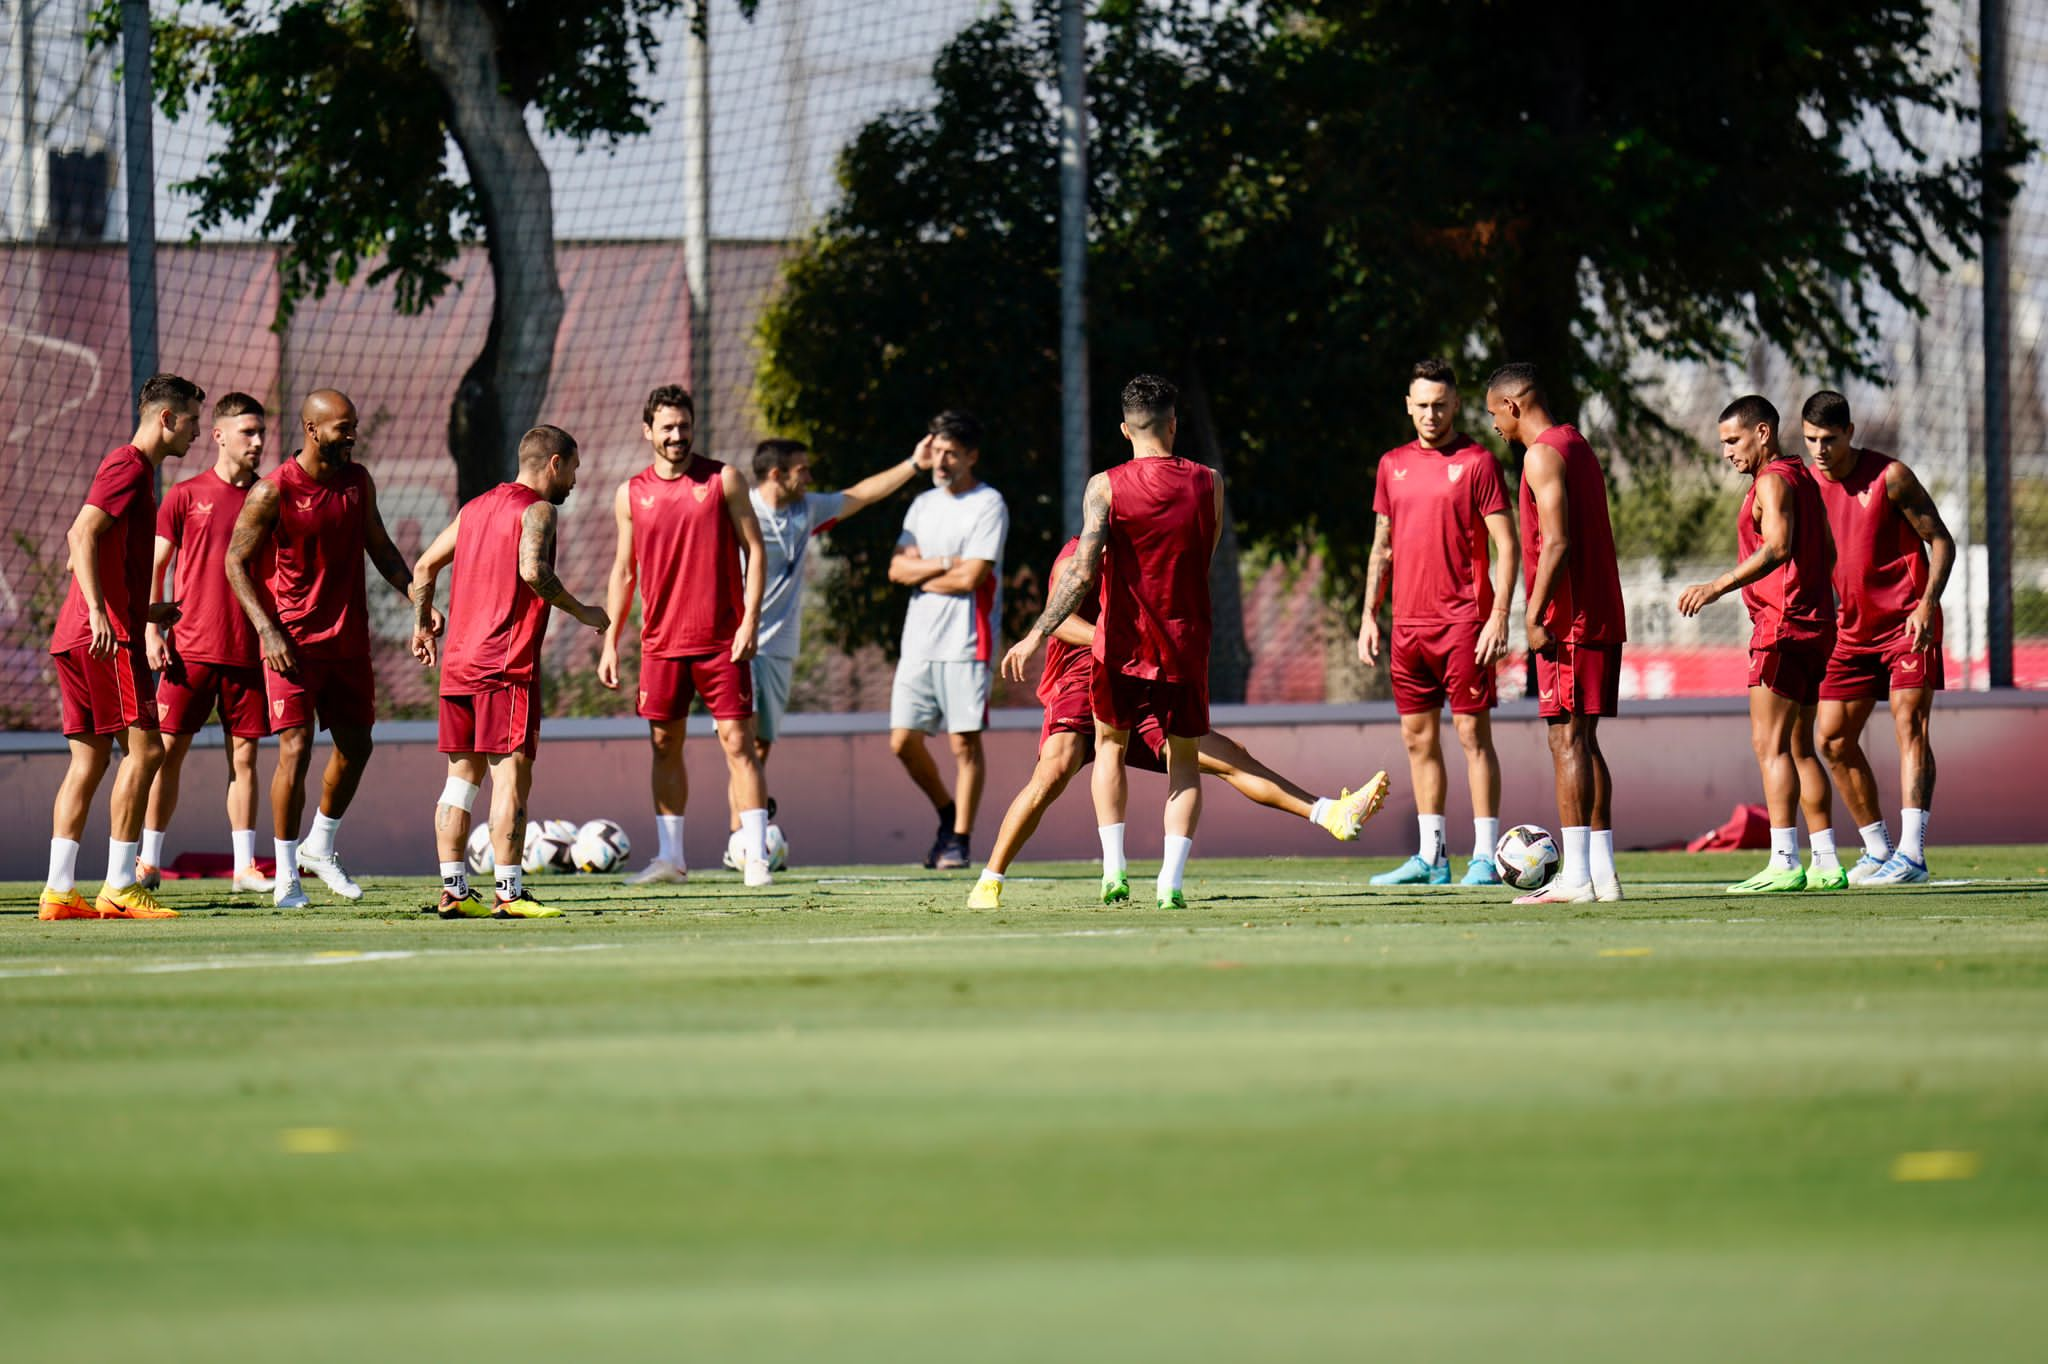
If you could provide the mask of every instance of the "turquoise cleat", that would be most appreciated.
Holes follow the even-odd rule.
[[[1450,868],[1448,858],[1432,864],[1423,860],[1418,853],[1397,867],[1371,877],[1368,884],[1380,886],[1415,885],[1450,885]]]
[[[1473,857],[1470,861],[1467,871],[1458,884],[1465,886],[1489,886],[1502,884],[1492,858]]]

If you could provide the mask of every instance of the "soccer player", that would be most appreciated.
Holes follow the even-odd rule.
[[[811,492],[811,452],[801,442],[784,439],[762,440],[754,453],[751,504],[763,538],[765,578],[758,649],[752,663],[756,712],[756,754],[764,771],[789,700],[794,669],[801,645],[803,575],[811,539],[904,487],[916,473],[931,469],[933,436],[924,437],[909,457],[838,492]],[[727,865],[739,868],[744,864],[737,792],[731,797]]]
[[[1404,864],[1371,878],[1374,885],[1449,884],[1445,823],[1446,772],[1440,738],[1440,713],[1447,700],[1465,759],[1474,818],[1474,845],[1462,885],[1499,884],[1493,859],[1499,831],[1500,767],[1491,732],[1490,712],[1497,703],[1494,665],[1506,652],[1509,609],[1518,551],[1499,468],[1490,451],[1456,429],[1459,401],[1454,370],[1440,358],[1414,365],[1406,401],[1417,439],[1380,457],[1373,508],[1377,516],[1358,643],[1359,658],[1368,668],[1376,666],[1383,642],[1378,616],[1390,566],[1394,571],[1390,673],[1418,811],[1420,847]],[[1493,552],[1492,580],[1486,567],[1489,541]]]
[[[1598,458],[1575,426],[1554,421],[1535,365],[1511,362],[1490,376],[1486,403],[1498,435],[1525,446],[1519,510],[1526,599],[1525,625],[1528,648],[1535,658],[1540,713],[1547,723],[1563,847],[1560,871],[1547,886],[1515,900],[1527,904],[1620,901],[1623,896],[1613,858],[1612,779],[1598,742],[1598,720],[1618,712],[1620,663],[1626,625],[1604,476]]]
[[[1007,870],[1036,829],[1044,813],[1064,791],[1074,774],[1093,759],[1096,736],[1090,701],[1096,665],[1091,651],[1100,602],[1091,596],[1055,628],[1046,646],[1046,662],[1036,691],[1045,709],[1036,767],[1007,810],[988,861],[968,899],[969,909],[999,909]],[[1201,772],[1222,778],[1252,802],[1312,821],[1341,842],[1355,839],[1364,822],[1377,812],[1387,790],[1386,773],[1378,772],[1356,792],[1346,789],[1337,798],[1317,797],[1260,762],[1236,741],[1213,730],[1197,742]],[[1155,715],[1142,714],[1135,731],[1140,742],[1128,755],[1132,767],[1164,773],[1165,734]],[[1080,540],[1071,538],[1056,558],[1048,581],[1048,593],[1057,593]]]
[[[1834,549],[1821,492],[1803,461],[1779,448],[1777,408],[1755,393],[1734,400],[1720,414],[1718,434],[1725,459],[1753,482],[1737,517],[1738,565],[1711,582],[1690,585],[1677,600],[1680,613],[1691,618],[1713,601],[1738,588],[1751,617],[1749,688],[1752,744],[1763,781],[1770,819],[1771,857],[1764,870],[1727,889],[1734,894],[1840,889],[1848,882],[1837,856],[1831,824],[1832,792],[1813,746],[1815,711],[1837,630],[1833,589]],[[1813,858],[1811,872],[1799,866],[1796,817],[1804,807]]]
[[[441,569],[453,563],[446,644],[441,649],[439,749],[449,757],[449,774],[434,815],[442,886],[438,912],[442,919],[477,918],[530,919],[560,917],[560,911],[540,902],[522,883],[522,848],[541,714],[539,659],[551,605],[599,632],[610,624],[604,609],[584,604],[564,587],[554,570],[558,513],[576,484],[580,452],[573,436],[558,427],[542,425],[525,432],[518,449],[518,476],[469,502],[421,555],[413,573],[414,656],[430,667],[438,654],[431,605]],[[469,885],[466,852],[472,809],[488,766],[494,785],[489,817],[495,863],[495,899],[488,907]]]
[[[139,883],[153,890],[160,884],[164,840],[179,799],[182,768],[194,738],[218,705],[228,750],[229,778],[226,801],[233,856],[233,890],[268,893],[274,884],[255,867],[258,743],[269,731],[261,662],[254,629],[228,589],[224,561],[237,516],[256,476],[266,437],[266,413],[259,400],[243,392],[230,392],[214,403],[212,434],[218,451],[212,468],[169,489],[157,514],[151,598],[163,602],[168,576],[181,613],[174,634],[152,622],[146,629],[146,654],[151,667],[161,672],[157,693],[161,731],[166,737],[164,758],[149,791],[137,869]]]
[[[323,388],[308,395],[301,409],[302,445],[298,452],[250,489],[237,519],[225,562],[227,581],[257,633],[272,727],[279,738],[279,758],[271,789],[277,866],[273,895],[278,908],[307,907],[300,873],[311,870],[334,894],[353,902],[363,895],[335,851],[341,822],[361,782],[373,745],[375,680],[371,657],[363,556],[401,596],[410,592],[411,570],[381,521],[373,477],[353,458],[359,424],[354,404],[338,391]],[[316,717],[333,744],[311,833],[299,843]],[[271,567],[259,586],[259,566],[266,557]]]
[[[1038,622],[1003,659],[1004,676],[1022,682],[1030,658],[1089,595],[1099,591],[1100,611],[1093,639],[1091,710],[1096,723],[1096,757],[1092,786],[1103,853],[1102,903],[1130,898],[1124,846],[1128,748],[1132,730],[1148,715],[1164,732],[1169,790],[1163,817],[1165,855],[1156,886],[1157,908],[1184,909],[1183,881],[1202,807],[1198,742],[1208,731],[1208,659],[1212,625],[1208,575],[1222,523],[1223,485],[1215,471],[1174,454],[1177,390],[1166,379],[1146,373],[1123,387],[1121,435],[1132,445],[1131,459],[1091,478],[1084,495],[1084,522],[1078,547]]]
[[[177,917],[136,881],[139,838],[149,785],[163,758],[153,679],[144,656],[144,624],[171,625],[178,617],[175,603],[149,603],[156,473],[167,458],[182,458],[198,434],[203,390],[177,375],[159,374],[145,382],[138,397],[138,426],[131,441],[104,456],[67,535],[71,581],[50,639],[70,760],[54,804],[49,871],[38,905],[41,920]],[[106,881],[91,903],[75,889],[79,840],[117,735],[125,751],[110,794],[110,839]]]
[[[968,413],[946,410],[930,422],[933,488],[919,495],[909,508],[888,573],[890,582],[911,588],[891,698],[891,749],[938,813],[938,828],[923,865],[953,870],[969,866],[971,835],[985,777],[982,732],[986,726],[995,647],[1001,620],[1001,565],[1010,518],[1002,495],[976,477],[982,426]],[[955,787],[947,789],[924,742],[927,733],[946,732],[955,761]]]
[[[765,789],[757,750],[753,677],[749,664],[756,651],[765,580],[765,550],[745,480],[736,469],[692,451],[694,404],[690,394],[675,384],[655,388],[643,407],[643,434],[653,453],[650,466],[620,485],[613,499],[617,538],[606,603],[608,618],[597,673],[602,686],[620,687],[618,639],[638,587],[643,610],[637,713],[650,722],[653,793],[659,842],[656,857],[626,884],[680,884],[687,879],[683,826],[689,790],[682,748],[691,700],[701,694],[716,724],[745,838],[744,879],[748,887],[773,884],[767,862]]]
[[[1846,397],[1824,390],[1806,400],[1801,432],[1820,473],[1818,481],[1836,551],[1834,582],[1840,608],[1837,641],[1821,683],[1817,716],[1818,746],[1863,837],[1864,853],[1846,875],[1850,885],[1899,885],[1928,880],[1925,839],[1936,769],[1929,736],[1933,693],[1944,687],[1941,598],[1956,560],[1955,544],[1931,498],[1908,466],[1889,455],[1853,446],[1854,426]],[[1901,762],[1902,836],[1897,849],[1891,848],[1871,766],[1859,742],[1877,700],[1888,696]]]

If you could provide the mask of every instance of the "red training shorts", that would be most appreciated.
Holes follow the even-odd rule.
[[[450,754],[508,755],[517,751],[532,759],[537,756],[541,710],[538,683],[514,683],[485,692],[441,697],[439,712],[439,752]]]
[[[368,656],[336,659],[308,659],[300,655],[296,669],[288,676],[265,667],[264,676],[273,732],[313,725],[316,717],[320,728],[371,728],[375,719],[375,675]]]
[[[1041,725],[1040,752],[1053,734],[1065,732],[1080,735],[1083,741],[1083,765],[1094,759],[1096,725],[1088,696],[1066,698],[1070,702],[1047,710]],[[1132,731],[1137,742],[1128,746],[1127,765],[1144,771],[1165,772],[1165,730],[1158,718],[1148,711],[1142,714]]]
[[[1394,623],[1389,653],[1392,690],[1398,713],[1405,715],[1438,711],[1447,701],[1453,714],[1485,712],[1498,703],[1493,669],[1476,663],[1476,648],[1484,621],[1432,623]]]
[[[94,659],[85,644],[53,656],[59,684],[62,731],[68,736],[120,734],[131,728],[157,730],[159,726],[154,679],[147,666],[141,644],[118,645],[110,658]]]
[[[1828,661],[1818,694],[1821,700],[1881,700],[1894,692],[1919,689],[1943,690],[1945,686],[1944,656],[1939,646],[1922,653],[1911,649],[1902,640],[1889,648],[1870,650],[1852,650],[1837,646]]]
[[[1097,666],[1091,682],[1090,700],[1093,717],[1113,730],[1137,731],[1149,716],[1164,735],[1183,738],[1198,738],[1209,732],[1209,707],[1206,683],[1172,682],[1138,678]]]
[[[197,734],[213,714],[217,703],[225,732],[236,738],[259,739],[269,734],[266,694],[262,668],[183,660],[174,656],[158,682],[157,697],[160,725],[165,734]]]
[[[1612,716],[1618,713],[1622,644],[1572,644],[1557,642],[1536,656],[1539,714],[1545,717],[1564,715]]]
[[[701,695],[710,714],[717,720],[739,720],[755,714],[752,665],[732,662],[729,650],[716,653],[683,657],[642,657],[640,668],[637,713],[648,720],[664,723],[686,718],[694,696]]]
[[[1813,640],[1781,640],[1771,646],[1750,649],[1749,688],[1763,687],[1804,707],[1817,705],[1833,645],[1831,637]]]

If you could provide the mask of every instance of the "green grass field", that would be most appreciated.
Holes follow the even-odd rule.
[[[559,881],[565,921],[523,924],[419,919],[427,882],[376,882],[363,906],[277,915],[266,904],[206,908],[214,882],[173,885],[176,923],[38,923],[30,885],[0,886],[0,1337],[8,1360],[662,1359],[832,1361],[1661,1360],[2038,1360],[2048,1317],[2048,849],[1937,849],[1936,874],[1970,882],[1897,892],[1731,899],[1718,893],[1761,857],[1624,856],[1628,903],[1532,911],[1495,892],[1367,890],[1361,860],[1196,862],[1187,914],[1089,908],[1092,867],[1027,863],[999,914],[963,910],[967,878],[885,868],[800,871],[759,893],[716,871],[671,894]]]

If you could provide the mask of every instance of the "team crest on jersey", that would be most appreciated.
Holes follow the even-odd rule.
[[[1856,492],[1855,495],[1860,505],[1867,507],[1875,489],[1873,485]]]
[[[1460,481],[1465,471],[1465,466],[1456,464],[1448,465],[1446,472],[1450,483],[1455,484]]]
[[[706,483],[692,484],[692,493],[696,501],[700,503],[710,494],[710,485]]]

